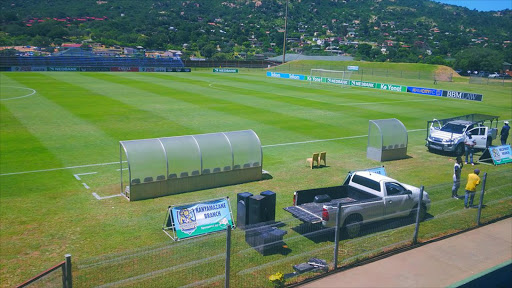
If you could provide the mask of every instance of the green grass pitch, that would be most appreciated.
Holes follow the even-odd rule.
[[[512,120],[512,86],[473,85],[460,81],[433,85],[432,81],[388,78],[378,80],[386,83],[478,93],[484,95],[482,103],[407,93],[387,92],[364,88],[342,88],[332,85],[311,85],[307,82],[265,77],[265,70],[242,70],[237,74],[214,73],[210,70],[195,70],[191,73],[8,72],[0,74],[0,275],[2,288],[14,286],[63,260],[63,254],[71,253],[75,261],[157,245],[174,243],[161,231],[166,206],[227,196],[235,200],[237,193],[246,191],[254,193],[271,190],[277,193],[277,220],[291,217],[282,208],[291,205],[294,190],[341,184],[347,171],[378,166],[382,164],[366,158],[368,120],[375,119],[398,118],[409,131],[408,159],[383,163],[390,176],[409,184],[429,187],[433,204],[431,214],[435,216],[462,208],[461,203],[443,201],[450,195],[453,156],[429,153],[425,147],[426,121],[473,113],[497,115],[502,120]],[[134,202],[120,198],[119,141],[239,130],[253,129],[260,138],[263,148],[263,169],[270,173],[272,179]],[[510,181],[512,174],[510,166],[478,165],[481,170],[489,173],[489,187],[495,191],[496,199],[504,199],[490,218],[511,214]],[[312,170],[306,166],[306,158],[319,151],[327,151],[327,168]],[[426,227],[424,238],[436,237],[439,226]],[[450,231],[450,225],[460,227],[454,222],[444,222],[441,231]],[[82,282],[77,282],[77,287],[88,286]],[[232,200],[233,211],[236,218],[236,206]],[[467,175],[470,169],[465,166],[463,173]],[[93,194],[106,198],[99,200]]]

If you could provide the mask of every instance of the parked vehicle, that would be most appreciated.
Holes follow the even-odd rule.
[[[420,189],[413,186],[401,183],[396,180],[377,173],[366,171],[350,172],[345,180],[343,185],[339,186],[295,191],[294,196],[294,206],[283,208],[304,223],[320,224],[325,227],[335,227],[338,214],[338,203],[341,203],[340,226],[347,238],[357,237],[363,224],[400,217],[415,216],[417,209],[421,204],[421,212],[420,219],[423,220],[430,207],[431,201],[427,192],[424,192],[422,201],[419,201]]]
[[[464,145],[464,141],[469,132],[476,141],[475,149],[485,149],[492,145],[492,141],[497,138],[498,127],[498,116],[485,115],[481,114],[469,114],[467,115],[445,119],[434,119],[428,122],[426,145],[429,151],[435,150],[451,152],[459,156],[463,154],[465,149]],[[496,126],[493,128],[493,122]]]
[[[499,78],[502,76],[500,74],[495,72],[495,73],[490,74],[489,73],[488,78]]]

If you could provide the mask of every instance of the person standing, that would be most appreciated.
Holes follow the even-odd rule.
[[[468,177],[467,183],[465,189],[465,195],[464,204],[466,210],[472,206],[473,206],[473,202],[476,191],[476,186],[480,184],[480,179],[479,175],[480,171],[479,169],[475,169],[474,172],[469,174]],[[469,198],[469,203],[468,201]]]
[[[469,155],[471,165],[474,165],[473,160],[473,148],[476,144],[476,141],[472,136],[471,132],[468,132],[466,135],[464,142],[465,144],[465,164],[468,164],[468,157]]]
[[[506,141],[509,135],[510,126],[509,125],[509,121],[504,121],[504,125],[501,130],[500,135],[501,145],[506,145]]]
[[[460,186],[461,170],[463,166],[462,159],[460,156],[457,156],[456,161],[454,165],[453,184],[452,189],[452,198],[457,199],[459,199],[459,197],[457,193]]]

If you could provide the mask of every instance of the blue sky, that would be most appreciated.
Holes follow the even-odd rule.
[[[466,7],[470,9],[475,9],[479,11],[494,11],[508,9],[512,9],[512,0],[434,0],[435,2],[439,2],[448,4]]]

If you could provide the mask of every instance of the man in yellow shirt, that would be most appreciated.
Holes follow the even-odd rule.
[[[469,207],[473,206],[473,202],[476,191],[476,186],[481,183],[480,182],[480,178],[479,176],[480,170],[475,168],[474,173],[470,173],[468,176],[468,180],[465,189],[465,196],[464,203],[465,209],[469,208]],[[469,199],[469,204],[468,201],[468,197]]]

